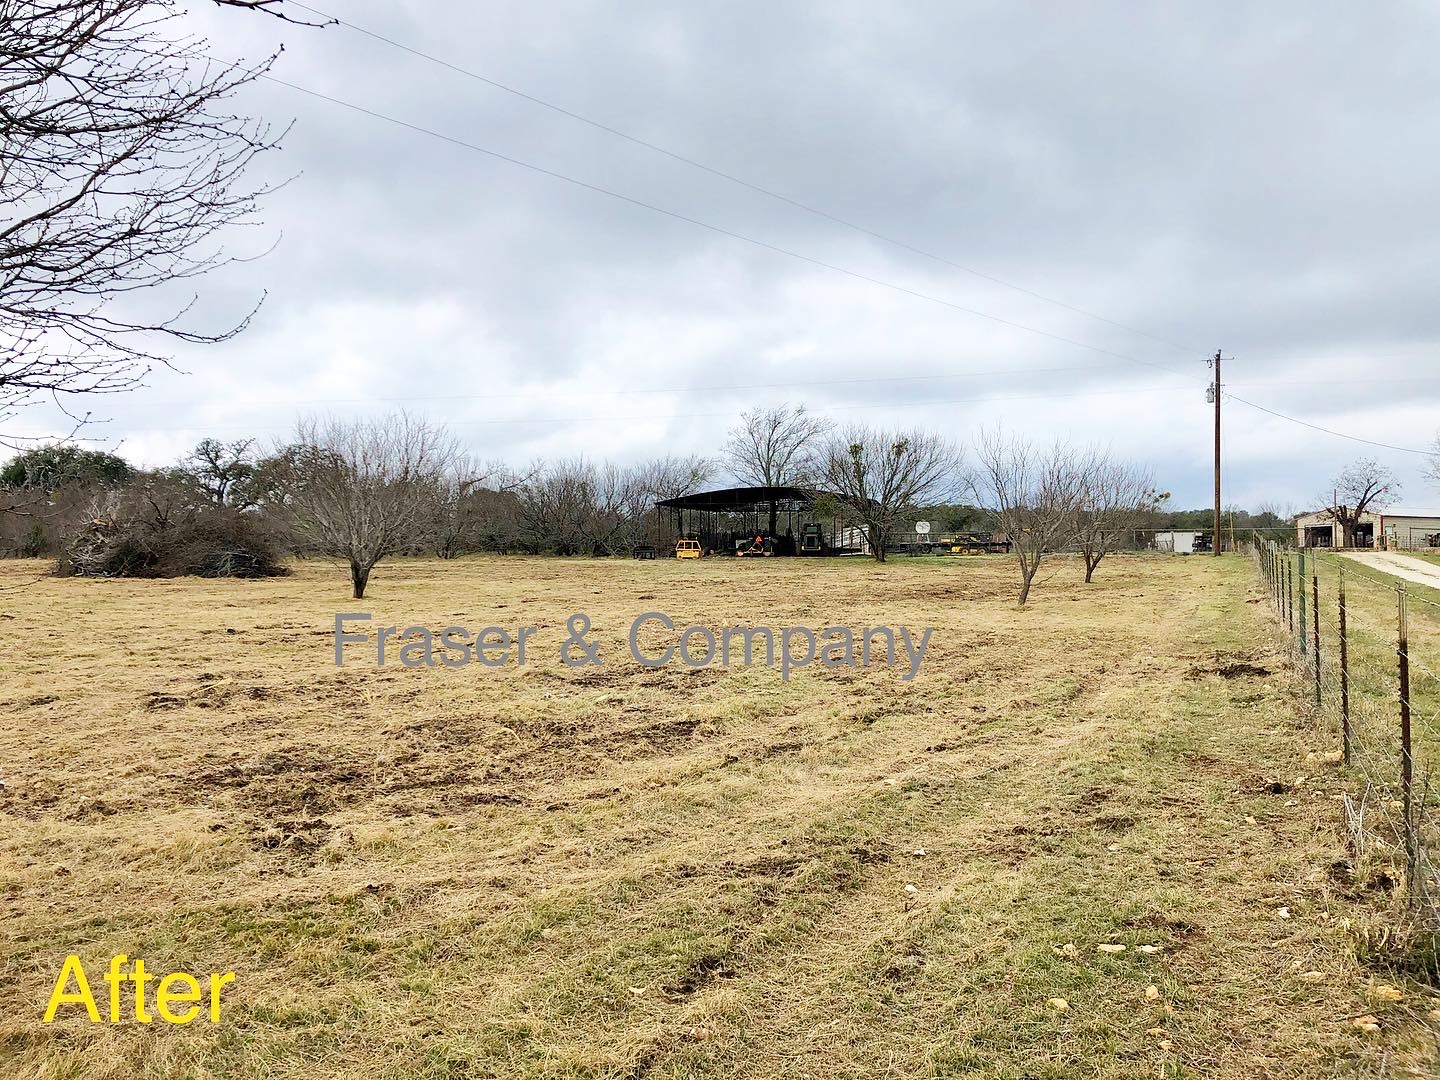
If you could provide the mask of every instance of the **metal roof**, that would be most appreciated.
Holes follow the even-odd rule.
[[[770,502],[796,502],[808,505],[814,502],[818,492],[796,487],[735,487],[695,493],[658,501],[657,506],[676,509],[727,511],[757,510],[768,507]]]
[[[1372,523],[1382,517],[1389,519],[1403,518],[1426,519],[1440,519],[1440,509],[1431,509],[1404,507],[1390,507],[1382,509],[1368,509],[1361,514],[1361,519],[1368,523]],[[1297,514],[1292,520],[1298,523],[1322,523],[1334,520],[1330,508],[1321,508]]]

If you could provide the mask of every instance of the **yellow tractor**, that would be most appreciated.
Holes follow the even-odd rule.
[[[676,541],[675,558],[680,559],[699,559],[703,557],[703,551],[698,540],[694,539],[681,538]]]

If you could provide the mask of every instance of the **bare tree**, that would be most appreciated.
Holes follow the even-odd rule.
[[[1440,488],[1440,435],[1437,435],[1429,455],[1426,460],[1423,470],[1426,479]]]
[[[1326,515],[1339,524],[1342,532],[1341,547],[1354,547],[1355,530],[1362,516],[1367,512],[1382,509],[1393,502],[1400,492],[1400,483],[1391,470],[1372,459],[1360,459],[1349,465],[1333,480]]]
[[[873,559],[883,562],[897,523],[923,504],[944,501],[958,484],[962,455],[948,439],[917,429],[895,432],[853,425],[831,437],[821,457],[821,481],[863,525]]]
[[[253,64],[223,65],[205,55],[204,44],[171,28],[182,14],[173,0],[0,0],[0,423],[42,393],[63,406],[72,396],[132,389],[162,357],[152,350],[155,339],[205,343],[225,340],[243,329],[250,316],[216,330],[197,329],[184,320],[192,301],[177,298],[168,315],[147,316],[124,301],[128,296],[197,277],[229,261],[218,242],[228,227],[253,220],[258,198],[267,190],[245,182],[245,172],[256,156],[279,145],[266,124],[235,116],[226,101],[270,68],[273,56]]]
[[[348,560],[355,600],[363,598],[371,570],[381,559],[421,540],[425,527],[433,518],[435,505],[446,474],[460,454],[457,443],[444,428],[401,412],[380,419],[351,421],[306,419],[298,425],[294,447],[279,458],[290,462],[280,481],[294,527],[319,553]]]
[[[657,501],[681,497],[699,491],[714,475],[715,467],[713,462],[706,458],[695,455],[678,456],[668,455],[636,465],[638,481],[644,495],[652,500]]]
[[[598,480],[597,468],[588,459],[578,457],[550,462],[536,467],[530,480],[518,488],[519,512],[522,530],[529,544],[535,549],[561,555],[590,553],[587,546],[593,531],[588,521],[595,509],[595,490]]]
[[[1074,536],[1077,512],[1084,496],[1086,476],[1084,457],[1061,441],[1042,451],[1021,438],[1008,436],[998,429],[982,433],[975,444],[979,465],[974,481],[977,497],[995,512],[999,526],[1007,536],[1020,567],[1021,585],[1018,602],[1024,606],[1044,555]]]
[[[823,466],[817,459],[820,441],[833,427],[833,421],[810,414],[803,405],[785,404],[771,408],[754,410],[742,413],[740,424],[731,429],[722,448],[722,455],[732,475],[742,484],[768,487],[809,486]],[[778,502],[772,499],[769,506],[769,535],[773,536],[777,528]]]
[[[482,534],[494,525],[495,496],[512,493],[529,478],[517,473],[500,460],[479,461],[469,455],[462,455],[447,467],[437,487],[433,521],[430,527],[430,547],[441,559],[452,559],[469,551],[478,550],[483,543]]]
[[[627,467],[608,462],[598,464],[584,457],[558,460],[535,468],[517,490],[522,528],[532,548],[562,555],[628,554],[647,533],[657,499],[672,498],[698,489],[707,479],[711,465],[703,458],[669,456]]]
[[[710,479],[714,470],[713,462],[703,457],[666,455],[634,466],[629,470],[631,482],[629,488],[630,503],[622,530],[625,548],[628,552],[657,531],[657,502],[691,494],[701,489]]]
[[[1076,521],[1075,539],[1084,561],[1086,584],[1090,583],[1096,569],[1105,556],[1119,547],[1126,537],[1132,536],[1164,500],[1155,488],[1152,474],[1140,466],[1112,458],[1108,453],[1096,450],[1080,463],[1082,490]]]

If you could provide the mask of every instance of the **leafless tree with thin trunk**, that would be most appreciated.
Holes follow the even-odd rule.
[[[442,559],[452,559],[480,548],[483,533],[494,526],[495,496],[515,492],[529,477],[516,472],[500,460],[480,461],[467,454],[460,456],[447,467],[437,488],[433,519],[429,531],[430,548]]]
[[[1437,436],[1432,445],[1431,451],[1424,464],[1423,471],[1425,478],[1437,487],[1440,487],[1440,435]]]
[[[348,561],[355,600],[363,598],[371,571],[380,560],[402,548],[421,544],[447,473],[461,454],[457,442],[444,428],[402,412],[371,420],[306,419],[299,423],[293,447],[279,458],[289,463],[278,480],[284,492],[282,501],[292,518],[295,530],[319,553]]]
[[[1091,583],[1096,569],[1104,558],[1140,529],[1150,513],[1159,507],[1161,498],[1150,472],[1138,465],[1113,458],[1108,452],[1094,450],[1080,464],[1083,488],[1076,518],[1075,539],[1085,564],[1085,583]]]
[[[959,486],[962,457],[953,443],[939,435],[917,429],[893,432],[853,424],[832,436],[822,452],[820,481],[862,525],[873,559],[883,563],[897,524],[920,505],[945,501]]]
[[[1327,495],[1327,516],[1341,526],[1341,546],[1348,548],[1355,546],[1355,529],[1365,513],[1382,509],[1392,503],[1401,491],[1400,482],[1389,468],[1371,459],[1359,459],[1348,466],[1332,481],[1331,490]]]
[[[594,507],[594,490],[597,480],[595,465],[586,458],[570,458],[536,465],[530,479],[517,490],[520,523],[523,535],[531,548],[564,556],[585,553],[588,533],[586,522]]]
[[[1085,492],[1085,464],[1083,456],[1066,443],[1057,442],[1047,449],[1039,449],[1024,439],[996,429],[982,433],[976,440],[977,470],[973,480],[977,499],[993,510],[1019,564],[1021,583],[1018,601],[1022,606],[1026,603],[1044,555],[1074,537],[1076,518]]]
[[[118,392],[134,388],[154,363],[164,363],[155,341],[216,342],[242,331],[250,314],[217,329],[199,329],[186,319],[194,298],[177,297],[164,316],[147,315],[127,298],[194,279],[230,261],[220,243],[231,227],[252,221],[264,189],[246,181],[253,159],[279,145],[267,125],[233,114],[227,101],[270,68],[274,56],[253,63],[229,65],[206,56],[204,43],[178,30],[181,8],[172,0],[0,0],[0,424],[44,394],[82,423],[85,418],[66,404],[77,396]]]
[[[740,424],[730,430],[722,449],[722,456],[731,474],[740,484],[769,487],[809,487],[824,466],[818,457],[822,439],[834,426],[831,420],[808,413],[804,405],[783,404],[772,408],[761,408],[742,413]],[[778,502],[772,500],[769,507],[769,535],[773,536],[777,528]]]
[[[583,457],[558,460],[537,468],[517,491],[521,521],[527,539],[532,547],[562,555],[627,554],[646,536],[656,500],[687,494],[701,486],[709,475],[710,464],[702,458],[669,456],[627,467],[608,462],[598,464]]]

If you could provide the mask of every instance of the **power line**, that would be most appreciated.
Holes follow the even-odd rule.
[[[1405,453],[1427,457],[1437,457],[1436,450],[1426,450],[1396,445],[1369,439],[1324,427],[1274,410],[1229,392],[1225,392],[1224,397],[1278,418],[1327,434],[1360,443]]]
[[[396,117],[266,74],[260,74],[262,79],[347,109],[451,144],[712,232],[846,276],[1013,328],[1093,352],[1186,377],[1185,373],[1165,365],[1117,352],[1023,324],[807,255],[568,175]]]
[[[1093,352],[1189,378],[1185,373],[1171,367],[1028,326],[892,282],[859,272],[734,231],[479,145],[267,74],[261,74],[262,79],[347,109],[484,155],[727,237],[843,275],[1000,324]],[[1226,394],[1233,400],[1283,420],[1342,439],[1427,457],[1436,456],[1432,451],[1387,444],[1327,428],[1269,408],[1233,394]]]
[[[957,262],[950,258],[859,224],[810,204],[587,116],[347,20],[295,0],[290,0],[293,6],[414,56],[691,167],[828,221],[990,282],[1106,324],[1144,337],[1191,355],[1201,352],[1149,332],[1065,302]]]
[[[947,405],[981,404],[993,401],[1018,401],[1064,399],[1098,396],[1128,396],[1133,394],[1190,392],[1190,387],[1172,386],[1130,387],[1120,390],[1100,390],[1065,393],[1017,395],[955,399],[933,399],[886,401],[821,407],[809,411],[821,414],[872,409],[894,408],[898,409]],[[626,416],[587,416],[486,418],[443,422],[450,426],[609,423],[628,423],[698,419],[731,418],[734,411],[688,413],[656,413]],[[138,429],[148,433],[171,433],[201,431],[286,431],[290,428],[274,427],[215,428],[208,426],[186,426],[182,427]],[[395,399],[379,399],[375,404],[386,404]]]
[[[691,385],[584,390],[571,392],[543,391],[546,398],[585,398],[650,394],[716,392],[761,389],[784,389],[805,387],[951,380],[1013,375],[1035,375],[1065,372],[1095,372],[1114,365],[1069,365],[1043,368],[1012,368],[946,373],[848,378],[837,378],[781,382],[715,385]],[[272,406],[285,407],[325,404],[365,404],[374,402],[374,397],[350,398],[299,398],[266,401],[238,399],[226,397],[227,407],[241,406],[258,407]],[[385,396],[385,402],[406,402],[468,400],[530,400],[536,395],[532,392],[511,393],[455,394]],[[146,402],[144,408],[170,409],[185,406],[185,402]]]

